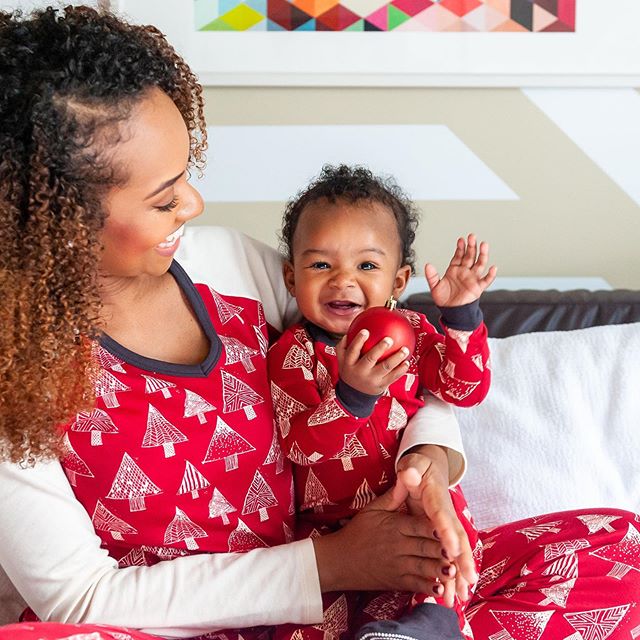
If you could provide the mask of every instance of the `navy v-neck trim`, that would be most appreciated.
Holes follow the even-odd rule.
[[[212,323],[204,302],[194,284],[181,266],[173,259],[168,272],[173,276],[195,314],[197,320],[209,341],[210,347],[208,354],[201,363],[193,365],[171,363],[143,356],[128,349],[106,334],[102,334],[99,339],[101,346],[125,362],[139,368],[153,373],[183,377],[197,377],[208,376],[216,365],[220,357],[222,349],[222,344]]]

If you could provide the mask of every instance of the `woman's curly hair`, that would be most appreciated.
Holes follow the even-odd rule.
[[[100,202],[108,189],[127,180],[125,174],[110,163],[103,140],[115,145],[119,139],[119,124],[127,119],[132,109],[150,88],[159,87],[176,103],[190,134],[191,165],[203,166],[206,141],[202,91],[193,73],[155,27],[129,25],[112,14],[85,7],[68,7],[57,10],[50,7],[30,14],[0,12],[0,460],[27,461],[54,456],[61,451],[60,427],[80,411],[95,403],[92,345],[99,330],[100,299],[97,272],[101,252],[100,235],[106,216]]]
[[[416,206],[391,177],[378,177],[368,169],[361,166],[335,165],[325,164],[317,178],[286,204],[280,237],[280,250],[288,261],[293,261],[293,239],[302,212],[311,204],[324,199],[333,204],[340,199],[351,204],[362,202],[378,203],[388,208],[394,215],[401,244],[402,265],[409,265],[413,274],[415,270],[415,254],[413,246],[420,215]]]

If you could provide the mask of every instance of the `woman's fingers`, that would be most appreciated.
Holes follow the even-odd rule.
[[[334,533],[314,539],[322,591],[341,589],[374,590],[412,590],[431,593],[436,579],[446,579],[442,569],[450,564],[443,558],[440,543],[429,536],[430,528],[424,516],[414,516],[393,511],[406,491],[401,487],[385,494],[371,503],[351,520],[345,527]]]

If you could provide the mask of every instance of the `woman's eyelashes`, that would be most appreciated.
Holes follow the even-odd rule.
[[[160,211],[167,212],[172,210],[176,207],[178,203],[178,200],[175,196],[170,202],[164,205],[155,207],[156,209]]]

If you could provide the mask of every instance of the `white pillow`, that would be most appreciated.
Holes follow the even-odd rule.
[[[618,507],[640,512],[640,323],[569,331],[533,333],[490,341],[493,384],[484,403],[470,409],[456,409],[468,458],[468,470],[462,483],[471,510],[480,528],[554,511],[590,507]]]

